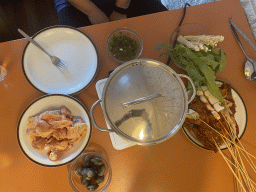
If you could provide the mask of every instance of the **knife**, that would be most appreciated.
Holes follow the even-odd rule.
[[[240,29],[233,21],[230,17],[229,21],[230,23],[242,36],[251,46],[256,52],[256,47],[249,39]]]

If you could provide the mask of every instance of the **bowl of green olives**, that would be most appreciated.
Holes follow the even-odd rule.
[[[97,191],[97,192],[101,191],[105,191],[106,189],[109,185],[111,180],[112,174],[111,166],[106,158],[100,154],[96,152],[86,152],[82,154],[79,157],[74,160],[69,170],[69,181],[71,186],[75,192],[82,192]]]

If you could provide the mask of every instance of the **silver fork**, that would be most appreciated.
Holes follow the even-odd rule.
[[[18,29],[19,33],[20,33],[28,40],[40,49],[49,56],[53,64],[57,67],[62,70],[64,70],[67,66],[64,62],[57,57],[51,55],[42,48],[35,40],[31,38],[24,32],[20,29]]]

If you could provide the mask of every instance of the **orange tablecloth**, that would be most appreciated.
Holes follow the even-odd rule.
[[[88,149],[101,147],[107,153],[113,172],[112,181],[107,191],[111,192],[142,191],[172,192],[201,191],[217,192],[222,191],[228,192],[234,190],[233,176],[220,154],[201,149],[189,141],[181,129],[175,136],[163,143],[151,146],[135,146],[119,151],[114,149],[108,133],[100,132],[94,128]],[[6,192],[23,191],[42,191],[46,192],[61,191],[72,191],[68,179],[68,171],[70,164],[55,168],[49,168],[38,165],[30,161],[20,150],[16,137],[17,124],[20,116],[25,108],[35,99],[43,95],[31,86],[23,74],[21,61],[23,50],[28,41],[21,39],[0,44],[0,64],[6,67],[8,71],[7,79],[0,82],[0,162],[0,191]],[[247,108],[248,120],[246,132],[241,140],[247,150],[256,156],[255,125],[256,104],[255,100],[256,94],[256,82],[248,82],[243,74],[243,69],[245,58],[230,30],[228,18],[232,17],[234,21],[253,42],[254,40],[242,8],[238,0],[223,1],[188,7],[184,23],[196,22],[206,25],[213,34],[223,35],[225,39],[221,46],[227,55],[227,65],[223,72],[218,75],[218,79],[222,80],[232,85],[241,95]],[[168,41],[173,30],[177,27],[184,11],[180,9],[140,17],[81,28],[92,40],[96,45],[99,55],[99,71],[94,83],[74,97],[81,100],[85,105],[89,109],[98,98],[95,87],[97,81],[108,76],[108,72],[116,68],[119,64],[112,60],[107,52],[105,44],[107,36],[113,29],[123,26],[134,28],[144,40],[144,49],[140,58],[146,58],[158,60],[165,63],[168,56],[159,57],[160,52],[154,49],[156,45]],[[102,111],[98,106],[95,110],[99,126],[106,127]],[[249,56],[256,59],[253,49],[242,39],[243,44]],[[252,171],[247,168],[252,177],[256,178]],[[173,65],[172,66],[178,73],[182,72]]]

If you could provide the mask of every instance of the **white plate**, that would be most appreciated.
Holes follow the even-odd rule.
[[[98,66],[98,57],[96,49],[91,40],[81,31],[74,28],[63,26],[55,26],[44,29],[36,34],[32,37],[35,40],[50,54],[58,57],[67,64],[67,68],[63,71],[54,66],[48,56],[33,44],[29,42],[25,48],[24,51],[22,60],[24,73],[29,82],[38,90],[45,93],[56,94],[74,94],[80,91],[89,85],[97,74]]]
[[[236,108],[235,119],[238,125],[239,129],[238,139],[239,138],[240,140],[245,131],[247,123],[247,113],[245,105],[241,97],[238,93],[239,92],[235,91],[232,87],[231,92],[236,105]],[[203,148],[209,150],[208,148],[204,147],[204,145],[198,140],[197,139],[192,131],[187,130],[185,127],[182,127],[182,129],[187,137],[195,144],[198,146]],[[220,149],[225,149],[228,147],[224,144],[220,146]]]
[[[52,167],[55,166],[60,166],[69,163],[82,153],[87,146],[89,142],[91,135],[92,128],[87,109],[81,102],[74,98],[69,96],[61,95],[46,95],[39,98],[34,101],[26,108],[21,116],[18,124],[17,135],[18,141],[21,149],[26,156],[31,160],[36,163],[40,165]],[[87,132],[84,138],[79,142],[74,145],[74,147],[62,156],[60,160],[54,161],[49,160],[48,156],[47,156],[46,152],[37,150],[33,148],[31,142],[27,133],[26,134],[27,127],[28,121],[27,123],[28,118],[48,110],[55,110],[60,109],[61,105],[67,107],[71,112],[72,116],[80,116],[85,122],[88,126],[87,128]]]

